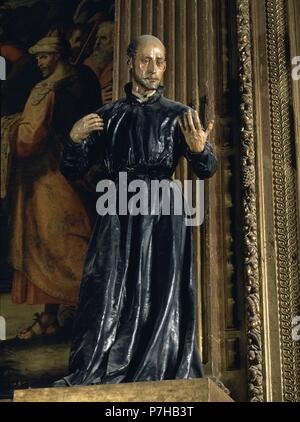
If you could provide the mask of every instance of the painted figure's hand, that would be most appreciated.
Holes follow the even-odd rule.
[[[104,127],[104,123],[103,119],[97,114],[93,113],[84,117],[75,123],[70,133],[70,136],[73,142],[79,142],[84,139],[91,133],[98,130],[101,131]]]
[[[112,84],[109,84],[101,88],[102,97],[102,101],[104,105],[105,104],[112,101],[113,94],[112,91]]]
[[[187,144],[192,152],[203,152],[205,145],[205,143],[214,125],[214,120],[210,121],[205,132],[203,129],[197,111],[189,109],[182,117],[178,119],[182,132],[185,138]]]

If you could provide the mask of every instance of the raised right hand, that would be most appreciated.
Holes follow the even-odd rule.
[[[97,114],[93,113],[86,116],[85,116],[74,124],[70,133],[70,136],[73,142],[79,142],[87,137],[92,132],[97,130],[102,131],[104,127],[104,122],[102,118]]]

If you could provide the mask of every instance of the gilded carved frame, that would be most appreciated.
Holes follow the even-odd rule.
[[[239,57],[239,78],[241,97],[241,129],[240,133],[243,200],[243,220],[244,263],[247,333],[247,355],[248,393],[249,401],[271,401],[280,389],[281,401],[299,401],[300,373],[300,343],[292,340],[292,320],[295,315],[299,315],[300,295],[298,251],[299,247],[297,211],[297,171],[295,161],[295,139],[293,129],[293,110],[291,106],[291,74],[289,52],[287,40],[288,30],[288,0],[265,0],[264,4],[266,60],[267,67],[269,116],[264,116],[270,127],[269,139],[263,139],[259,126],[261,122],[256,115],[259,111],[262,95],[253,79],[261,77],[253,72],[255,59],[253,46],[259,33],[255,26],[257,24],[250,9],[256,7],[255,0],[237,0],[237,25]],[[270,154],[272,182],[272,203],[261,204],[265,199],[265,181],[260,180],[264,171],[258,168],[258,152],[262,150],[262,143],[270,141]],[[271,216],[274,229],[274,253],[272,265],[268,253],[268,249],[261,241],[267,219],[265,214],[267,207],[273,211]],[[276,343],[279,351],[280,369],[267,356],[272,354],[271,347]],[[263,271],[264,266],[275,265],[275,278],[268,276],[271,272]],[[270,339],[271,321],[275,321],[275,338]],[[276,287],[277,296],[272,298],[267,293]],[[259,163],[265,165],[266,161],[263,157]],[[275,388],[275,379],[279,381]]]
[[[247,321],[247,339],[248,345],[247,352],[249,400],[254,401],[263,401],[262,370],[262,333],[261,335],[262,325],[260,307],[260,279],[257,235],[256,170],[254,120],[252,58],[251,37],[250,10],[249,0],[237,0],[237,23],[239,59],[239,75],[241,98],[241,163],[243,175],[242,182],[243,194],[242,203],[244,216],[243,223],[243,237],[245,250],[244,267],[245,271],[246,297]]]

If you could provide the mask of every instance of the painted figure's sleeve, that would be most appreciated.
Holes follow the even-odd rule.
[[[62,159],[60,168],[61,172],[67,179],[71,180],[75,180],[81,178],[92,166],[94,164],[100,160],[101,148],[101,143],[102,139],[98,132],[97,132],[90,135],[85,139],[78,143],[73,142],[71,139],[68,139],[65,145]]]
[[[35,104],[32,103],[32,99],[30,96],[22,114],[18,130],[16,146],[16,152],[19,157],[24,158],[40,154],[45,149],[48,142],[53,112],[55,93],[51,91],[43,97],[39,103]]]

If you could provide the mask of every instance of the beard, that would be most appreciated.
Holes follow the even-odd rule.
[[[132,77],[136,83],[140,85],[147,90],[153,91],[154,89],[155,91],[159,88],[160,84],[160,80],[157,79],[157,80],[151,82],[148,78],[143,78],[139,77],[135,71],[135,69],[133,68],[131,73]]]
[[[49,77],[53,72],[54,71],[50,68],[46,67],[42,68],[39,69],[42,75],[42,78],[45,79]]]
[[[97,49],[93,51],[91,58],[94,64],[97,68],[99,72],[103,70],[108,64],[112,62],[113,58],[113,51],[109,50]]]

